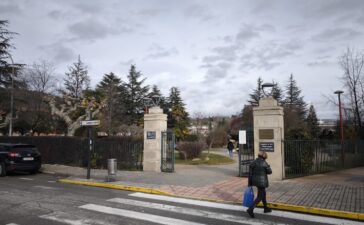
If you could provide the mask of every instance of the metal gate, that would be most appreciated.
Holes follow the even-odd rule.
[[[253,128],[249,128],[247,129],[246,130],[246,144],[242,145],[239,145],[239,176],[248,176],[249,174],[249,167],[250,163],[254,160],[254,132]]]
[[[165,132],[162,132],[161,137],[161,171],[164,172],[174,172],[174,167],[175,157],[174,153],[175,141],[175,136],[173,132],[169,131]]]

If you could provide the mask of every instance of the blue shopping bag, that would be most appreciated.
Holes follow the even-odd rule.
[[[254,198],[254,192],[252,186],[248,186],[244,192],[243,197],[243,206],[245,207],[249,207],[253,204]]]

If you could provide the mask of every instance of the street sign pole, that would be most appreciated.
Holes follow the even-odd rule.
[[[91,161],[91,153],[93,149],[93,126],[97,126],[100,125],[100,120],[91,120],[91,112],[92,111],[88,110],[88,119],[89,120],[81,121],[80,125],[82,126],[86,126],[88,127],[88,131],[89,143],[87,154],[87,179],[90,179]]]
[[[92,128],[90,125],[88,128],[89,144],[88,152],[87,157],[87,179],[90,179],[91,161],[91,157],[92,147]]]

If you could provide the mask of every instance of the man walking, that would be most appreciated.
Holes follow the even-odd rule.
[[[248,187],[249,186],[256,186],[258,190],[258,193],[256,199],[248,209],[247,212],[250,216],[250,217],[254,218],[254,212],[253,212],[256,205],[261,201],[263,202],[264,209],[264,213],[268,213],[272,211],[267,205],[266,196],[266,189],[269,185],[268,178],[267,174],[272,174],[272,171],[269,165],[266,161],[267,157],[267,153],[262,151],[261,150],[258,154],[258,158],[251,163],[249,167]]]
[[[230,159],[233,159],[233,153],[234,145],[232,141],[233,140],[229,140],[227,147],[229,154]]]

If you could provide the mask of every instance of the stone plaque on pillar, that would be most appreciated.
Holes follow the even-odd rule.
[[[278,106],[277,102],[272,96],[262,98],[259,102],[259,106],[253,109],[254,127],[254,145],[255,153],[256,157],[259,151],[265,151],[268,156],[267,163],[270,164],[273,173],[269,177],[270,180],[282,180],[284,176],[284,164],[283,166],[284,159],[283,148],[282,143],[284,135],[284,131],[283,108]]]
[[[161,172],[160,167],[161,169],[161,135],[162,131],[167,131],[167,115],[163,114],[163,110],[158,107],[149,108],[149,113],[144,115],[144,141],[143,164],[143,171],[148,171]]]

